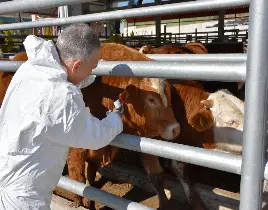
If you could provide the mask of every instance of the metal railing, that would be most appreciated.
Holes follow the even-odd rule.
[[[268,178],[265,168],[265,156],[267,129],[267,112],[268,62],[267,58],[268,52],[268,0],[227,0],[223,1],[215,0],[203,0],[190,2],[155,6],[136,9],[130,9],[119,11],[106,12],[90,15],[83,15],[59,19],[34,22],[30,23],[21,23],[0,25],[0,30],[16,29],[21,28],[33,28],[45,26],[62,25],[80,22],[88,22],[124,18],[131,17],[150,16],[198,11],[213,9],[220,9],[250,5],[250,18],[247,63],[246,62],[246,57],[240,55],[236,56],[226,55],[221,56],[211,55],[207,58],[197,55],[187,55],[185,60],[181,60],[182,58],[173,57],[177,62],[167,61],[163,62],[102,62],[94,72],[99,75],[110,75],[175,78],[187,79],[229,81],[237,80],[242,81],[246,80],[246,94],[242,161],[240,156],[233,155],[156,140],[123,134],[119,135],[111,144],[115,146],[140,152],[177,160],[239,174],[241,173],[240,206],[240,210],[261,210],[263,183],[264,178]],[[62,177],[59,186],[84,196],[88,196],[97,200],[91,187],[92,191],[83,190],[80,185]],[[0,68],[6,71],[14,70],[20,66],[20,62],[16,62],[1,61]],[[114,199],[108,201],[114,208],[118,208]],[[132,208],[149,209],[141,205],[142,206]],[[227,60],[224,60],[224,56],[229,56]]]
[[[154,209],[140,204],[136,202],[133,202],[124,198],[99,190],[91,186],[86,185],[82,183],[71,179],[66,177],[61,177],[60,181],[59,182],[57,186],[77,194],[81,196],[89,198],[101,203],[111,208],[121,210],[135,210],[139,209],[144,210],[152,210]]]
[[[213,59],[213,55],[211,53],[210,58],[205,61],[196,60],[192,59],[178,62],[144,61],[121,62],[119,61],[107,61],[99,62],[98,67],[94,69],[92,73],[98,76],[102,76],[106,75],[117,76],[142,77],[162,78],[171,79],[178,79],[201,80],[226,81],[245,81],[246,77],[246,62],[244,61],[237,60],[235,56],[233,57],[230,56],[230,60],[233,59],[233,62],[228,62],[221,60]],[[14,71],[24,62],[14,61],[0,61],[0,67],[1,71]]]
[[[106,20],[111,20],[127,18],[134,17],[155,16],[169,14],[185,13],[190,12],[194,12],[206,10],[219,9],[224,9],[234,7],[240,7],[249,5],[250,0],[227,0],[223,1],[211,0],[204,0],[200,1],[196,1],[171,4],[131,9],[119,10],[109,12],[105,12],[83,15],[74,16],[65,18],[59,18],[55,19],[38,21],[21,23],[5,24],[0,24],[0,30],[20,29],[29,28],[36,28],[46,26],[57,26],[69,24],[73,23],[86,22],[90,22]]]
[[[19,1],[12,1],[2,2],[0,8],[0,15],[18,12],[26,12],[31,10],[40,11],[40,10],[49,8],[56,7],[63,5],[69,5],[83,3],[91,1],[89,0],[59,0],[55,1],[51,0],[37,0],[39,1],[33,0],[21,0]]]

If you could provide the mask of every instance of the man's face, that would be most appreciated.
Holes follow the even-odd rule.
[[[78,84],[85,79],[91,74],[93,69],[97,67],[99,61],[101,56],[100,53],[100,49],[95,49],[90,56],[90,57],[89,61],[85,62],[79,61],[74,61],[74,62],[72,66],[72,70],[68,73],[68,81],[72,82],[74,84]]]

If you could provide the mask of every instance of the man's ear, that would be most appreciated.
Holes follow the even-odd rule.
[[[133,85],[128,85],[130,86],[127,86],[125,90],[119,95],[119,98],[122,103],[131,103],[132,100],[133,102],[133,100],[138,94],[138,89],[137,87]]]
[[[77,72],[77,71],[81,65],[82,64],[81,60],[77,60],[73,62],[72,65],[72,71],[73,73]]]

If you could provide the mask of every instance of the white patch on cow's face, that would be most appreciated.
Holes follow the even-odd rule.
[[[221,90],[209,95],[208,100],[213,100],[213,105],[210,109],[214,118],[215,122],[215,126],[213,128],[214,135],[214,139],[218,149],[235,153],[241,153],[242,151],[243,130],[244,118],[244,102],[232,95],[229,91],[225,90]]]
[[[151,78],[153,79],[149,79],[151,80],[152,86],[161,97],[164,105],[166,107],[168,106],[168,102],[165,92],[165,79],[155,78]]]
[[[237,129],[243,131],[244,111],[244,102],[232,95],[229,91],[225,90],[220,90],[216,92],[211,94],[208,98],[208,100],[212,100],[213,102],[213,107],[209,110],[211,110],[216,123],[217,128],[218,127],[228,127]]]

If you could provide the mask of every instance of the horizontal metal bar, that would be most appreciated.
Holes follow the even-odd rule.
[[[69,24],[73,23],[88,22],[119,19],[135,17],[146,17],[162,15],[169,15],[181,13],[194,12],[202,11],[206,10],[221,9],[232,8],[237,7],[248,6],[251,0],[227,0],[223,1],[215,0],[204,0],[200,1],[195,1],[162,5],[131,9],[111,11],[84,15],[46,20],[30,22],[9,24],[0,24],[0,30],[21,29],[30,28],[34,28],[46,26],[57,26]]]
[[[240,155],[236,155],[227,153],[214,151],[175,143],[162,141],[153,139],[126,134],[119,134],[110,144],[110,145],[125,149],[134,151],[153,155],[165,158],[201,166],[228,172],[236,174],[241,174],[241,170],[242,158]],[[265,179],[268,180],[268,162],[266,165],[264,175]]]
[[[62,176],[59,181],[57,186],[64,189],[84,197],[91,199],[111,208],[118,210],[135,210],[139,209],[144,210],[154,210],[154,209],[143,205],[112,194],[103,191],[91,186],[86,185],[82,183],[63,176]]]
[[[153,155],[165,158],[184,162],[192,164],[229,172],[237,174],[241,174],[241,156],[209,150],[206,150],[201,148],[193,147],[175,143],[162,141],[153,139],[126,134],[119,134],[110,144],[110,145],[134,151]]]
[[[25,62],[19,61],[6,61],[2,60],[2,62],[0,59],[0,71],[5,72],[13,72],[17,71],[17,69]]]
[[[199,80],[218,81],[245,81],[246,75],[246,62],[237,62],[229,63],[225,61],[221,61],[214,62],[209,60],[206,62],[196,62],[192,61],[180,62],[176,62],[142,61],[144,62],[137,61],[133,62],[111,61],[99,62],[98,67],[93,70],[92,74],[100,76],[106,75],[115,76],[143,77],[159,78],[176,79]],[[23,63],[17,61],[0,61],[0,71],[14,71]]]
[[[247,60],[247,55],[243,53],[237,53],[235,54],[146,54],[146,56],[152,59],[159,61],[176,61],[176,62],[180,61],[207,62],[246,62]]]
[[[135,62],[104,62],[99,64],[97,68],[93,70],[93,74],[100,75],[128,76],[133,77],[146,77],[157,78],[176,79],[197,80],[220,81],[245,81],[246,75],[246,63],[237,63],[217,62],[207,61],[206,63],[202,62],[196,62],[192,61],[188,62],[162,62],[156,61],[148,62],[141,62],[137,61]]]
[[[37,0],[18,0],[16,1],[9,1],[0,3],[0,15],[18,12],[34,11],[38,11],[44,9],[56,7],[66,5],[76,4],[83,3],[91,1],[92,0]]]

